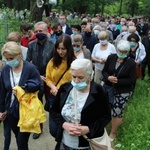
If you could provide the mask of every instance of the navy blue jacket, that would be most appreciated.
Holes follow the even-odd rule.
[[[91,53],[92,53],[94,46],[98,43],[99,43],[98,39],[93,35],[92,35],[88,37],[83,33],[82,35],[84,43],[82,44],[85,45],[87,49],[89,49]]]
[[[71,27],[69,27],[66,23],[66,29],[65,34],[71,35],[72,34],[72,30]]]
[[[5,110],[9,111],[10,103],[11,102],[12,88],[10,80],[10,71],[11,67],[7,65],[5,66],[4,66],[1,73],[0,84],[0,112],[4,112]],[[20,79],[19,84],[19,86],[23,86],[28,81],[32,79],[33,80],[37,83],[37,87],[35,87],[37,91],[38,89],[39,91],[40,87],[41,81],[39,72],[38,71],[33,64],[30,63],[26,61],[24,61],[23,64],[23,68]]]

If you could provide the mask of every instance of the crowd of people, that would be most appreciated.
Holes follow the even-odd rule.
[[[55,150],[71,150],[75,149],[90,150],[89,142],[83,136],[85,135],[89,138],[101,137],[104,133],[104,129],[110,122],[111,126],[111,130],[109,134],[110,142],[115,139],[119,127],[122,123],[123,113],[126,104],[133,94],[137,78],[144,80],[146,75],[145,69],[148,64],[148,76],[150,80],[150,32],[148,27],[142,18],[137,22],[123,18],[106,18],[97,16],[91,19],[83,17],[81,24],[76,24],[69,26],[67,23],[67,16],[63,13],[58,16],[58,22],[51,26],[49,17],[34,24],[34,28],[28,23],[24,23],[20,25],[20,29],[21,33],[15,31],[8,34],[8,41],[2,48],[2,55],[3,67],[1,68],[0,83],[0,120],[4,125],[4,150],[9,150],[11,139],[11,130],[15,133],[18,150],[28,150],[28,142],[31,131],[33,134],[33,138],[38,139],[43,131],[43,121],[37,121],[41,132],[35,132],[28,130],[22,131],[18,124],[19,121],[22,116],[20,113],[23,105],[18,98],[18,91],[15,86],[21,87],[25,93],[38,93],[38,99],[42,104],[43,108],[46,99],[47,109],[49,112],[49,129],[50,133],[56,140],[56,145]],[[35,123],[35,121],[40,120],[38,116],[32,116],[33,120],[30,125]],[[141,77],[137,76],[137,68],[141,67]]]

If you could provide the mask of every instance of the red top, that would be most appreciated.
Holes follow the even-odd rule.
[[[30,39],[27,37],[23,36],[21,39],[21,45],[27,47],[28,47],[29,42],[30,42],[36,39],[36,35],[35,35]]]

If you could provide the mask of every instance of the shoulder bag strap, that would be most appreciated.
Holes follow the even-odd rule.
[[[61,76],[57,82],[55,86],[57,86],[60,81],[66,72],[67,72],[68,68],[67,68]]]

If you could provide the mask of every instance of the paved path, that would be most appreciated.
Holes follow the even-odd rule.
[[[40,137],[40,138],[35,140],[32,138],[32,134],[30,135],[29,144],[29,150],[54,150],[55,142],[54,138],[50,135],[48,125],[48,118],[47,120],[44,124],[43,132]],[[3,143],[4,139],[3,134],[3,123],[1,123],[0,126],[0,150],[3,150]],[[17,150],[17,148],[15,138],[13,132],[12,134],[12,139],[11,143],[10,150]],[[47,114],[47,119],[48,117],[48,112]]]

